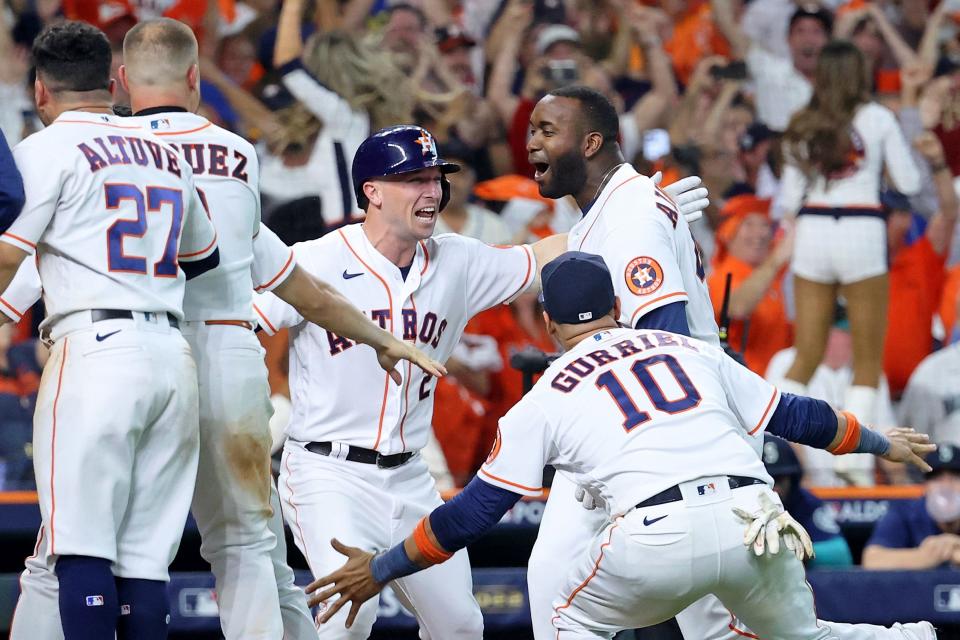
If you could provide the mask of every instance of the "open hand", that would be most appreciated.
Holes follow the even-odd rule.
[[[374,580],[370,567],[371,562],[376,555],[358,548],[345,545],[336,539],[331,539],[331,547],[348,558],[341,568],[326,576],[320,578],[309,584],[305,589],[310,607],[325,604],[331,597],[340,596],[323,610],[318,619],[321,624],[325,623],[350,601],[351,606],[345,625],[349,629],[355,620],[362,604],[379,593],[384,586]],[[329,585],[333,585],[322,591],[318,590]]]
[[[887,453],[879,457],[892,462],[908,463],[925,472],[929,472],[933,469],[925,461],[922,457],[936,450],[936,445],[929,442],[929,435],[917,432],[911,428],[894,428],[885,433],[891,445]]]
[[[395,368],[400,360],[406,360],[419,367],[429,375],[439,377],[446,375],[447,371],[443,365],[430,357],[409,343],[394,339],[385,346],[377,351],[377,357],[380,365],[390,376],[393,381],[399,386],[402,382],[402,374]]]

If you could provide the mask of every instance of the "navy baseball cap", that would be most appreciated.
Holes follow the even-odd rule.
[[[600,318],[609,313],[616,303],[611,274],[601,256],[577,251],[571,251],[563,254],[545,265],[541,272],[542,286],[541,301],[546,311],[554,321],[563,324],[580,324],[590,322]]]

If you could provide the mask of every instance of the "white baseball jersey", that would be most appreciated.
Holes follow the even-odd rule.
[[[46,326],[72,312],[94,308],[170,313],[182,318],[184,276],[177,262],[202,260],[217,249],[216,233],[196,192],[190,167],[183,163],[175,150],[139,126],[111,115],[67,111],[46,128],[23,141],[13,151],[18,168],[24,176],[26,203],[19,217],[0,239],[31,253],[37,250],[47,312]]]
[[[259,285],[275,286],[293,265],[292,251],[285,246],[281,249],[271,242],[269,246],[279,250],[272,261],[266,254],[267,264],[258,265],[259,276],[266,278],[255,284],[252,279],[253,241],[260,231],[259,167],[256,152],[251,144],[239,136],[215,125],[202,116],[186,112],[166,112],[130,118],[124,121],[138,124],[177,149],[192,169],[197,190],[208,210],[219,236],[220,264],[217,270],[209,271],[192,280],[185,293],[183,305],[185,318],[192,321],[215,320],[234,320],[253,321],[252,290]],[[275,266],[276,256],[280,256],[281,263]]]
[[[679,214],[673,201],[644,176],[625,163],[617,169],[580,220],[569,232],[567,249],[596,254],[603,257],[612,275],[615,293],[622,300],[620,323],[631,328],[645,314],[670,303],[681,301],[686,303],[686,314],[692,337],[719,345],[718,330],[706,283],[702,255],[691,234],[685,218]]]
[[[603,496],[614,516],[628,511],[644,499],[674,485],[706,476],[743,475],[773,484],[762,463],[742,434],[761,435],[779,402],[780,391],[709,344],[672,333],[647,330],[617,329],[595,333],[566,353],[547,369],[532,390],[500,420],[496,444],[478,476],[491,484],[524,495],[540,494],[543,465],[550,464],[575,476],[577,482]]]
[[[317,240],[294,245],[299,266],[329,283],[388,332],[413,343],[435,360],[445,361],[459,340],[467,321],[474,315],[494,305],[511,300],[530,286],[537,272],[533,251],[526,245],[499,249],[456,234],[436,236],[420,243],[405,281],[399,269],[372,246],[360,224],[348,225]],[[418,450],[426,445],[432,417],[434,380],[408,363],[402,366],[403,384],[398,386],[378,367],[375,352],[307,322],[291,307],[271,294],[264,294],[255,302],[262,328],[270,334],[283,327],[291,327],[290,385],[293,408],[287,435],[296,442],[331,441],[377,450],[384,454]]]
[[[42,292],[39,274],[37,270],[36,257],[24,260],[6,290],[0,293],[0,312],[9,318],[14,323],[19,322],[30,308],[39,300]]]

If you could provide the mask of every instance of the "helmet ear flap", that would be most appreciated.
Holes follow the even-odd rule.
[[[445,175],[442,175],[440,180],[441,188],[441,197],[438,212],[442,212],[449,202],[451,193],[451,184]]]

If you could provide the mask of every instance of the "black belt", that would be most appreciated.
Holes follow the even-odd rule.
[[[404,452],[388,455],[383,455],[376,451],[349,445],[345,459],[349,461],[367,464],[375,464],[381,468],[392,468],[400,466],[409,461],[418,452]],[[309,451],[321,455],[330,456],[333,447],[331,442],[307,442],[304,447]]]
[[[682,494],[678,484],[667,489],[650,497],[636,505],[635,508],[642,508],[655,506],[682,500]],[[755,478],[731,475],[727,476],[730,489],[736,489],[742,487],[759,484],[765,484],[764,481]]]
[[[93,309],[91,312],[91,321],[95,323],[102,321],[116,319],[128,319],[132,320],[134,317],[134,312],[127,310],[105,309]],[[173,314],[167,312],[165,314],[169,324],[172,328],[179,329],[179,323],[177,319]],[[137,312],[149,317],[151,314],[156,316],[160,314],[149,312]]]
[[[874,217],[886,220],[887,215],[884,210],[879,208],[859,207],[827,207],[813,206],[811,207],[803,207],[798,211],[798,215],[811,215],[828,216],[837,219],[844,217],[858,216],[861,217]]]

